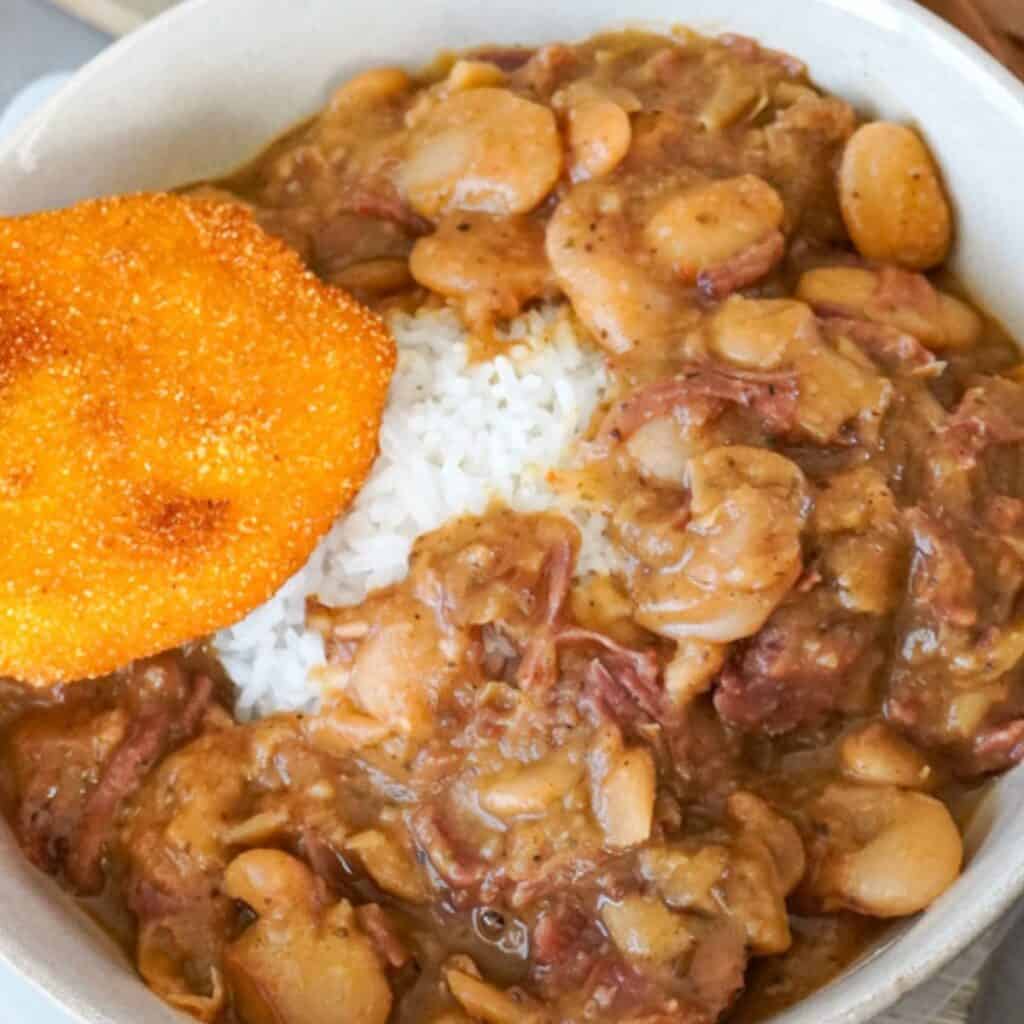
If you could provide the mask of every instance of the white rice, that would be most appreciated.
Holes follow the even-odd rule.
[[[315,706],[318,694],[314,671],[325,662],[320,637],[305,628],[305,600],[313,594],[329,605],[357,604],[370,590],[398,581],[407,573],[409,551],[417,538],[457,516],[481,512],[495,497],[520,510],[539,510],[559,503],[545,481],[546,472],[564,462],[575,439],[586,426],[608,383],[601,356],[577,340],[570,318],[561,307],[526,313],[511,325],[507,352],[487,362],[470,364],[467,336],[457,317],[447,310],[394,316],[390,322],[400,353],[380,434],[380,455],[367,482],[349,512],[341,517],[304,567],[275,596],[236,625],[215,635],[215,647],[239,690],[237,712],[244,717]],[[580,568],[607,568],[601,517],[568,508],[584,534]]]

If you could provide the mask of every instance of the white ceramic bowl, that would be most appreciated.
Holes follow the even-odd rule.
[[[0,148],[0,213],[52,207],[97,194],[165,187],[226,171],[256,152],[275,134],[321,106],[333,84],[370,64],[424,62],[438,50],[487,42],[532,43],[582,37],[604,27],[622,25],[624,6],[617,0],[390,0],[381,4],[344,0],[193,0],[124,40],[83,70],[29,125]],[[802,57],[822,86],[852,100],[866,111],[914,121],[922,128],[938,157],[960,213],[956,266],[977,297],[1024,339],[1024,291],[1018,280],[1024,257],[1024,88],[970,42],[905,0],[635,0],[627,6],[631,22],[661,27],[680,21],[710,32],[736,30]],[[1018,769],[995,785],[970,829],[970,863],[963,877],[926,915],[896,928],[885,943],[839,980],[776,1019],[778,1024],[860,1024],[954,958],[1024,892],[1024,771]],[[6,830],[0,828],[0,952],[24,977],[50,993],[76,1020],[93,1024],[156,1024],[181,1020],[146,991],[113,945],[50,883],[25,863]]]

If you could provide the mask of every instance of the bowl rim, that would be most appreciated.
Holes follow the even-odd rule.
[[[908,30],[923,34],[937,66],[955,67],[964,74],[961,80],[963,90],[983,90],[990,100],[1011,111],[1024,137],[1024,84],[985,49],[936,14],[911,0],[810,0],[821,7],[830,8],[851,19],[878,24],[891,23],[895,14],[900,20],[901,35]],[[986,902],[966,903],[958,917],[960,925],[952,939],[940,943],[936,937],[913,951],[913,959],[892,974],[890,986],[858,996],[832,1018],[832,1024],[863,1024],[942,971],[994,926],[1024,894],[1024,847],[1018,860],[1003,872],[998,889]],[[111,69],[154,36],[173,31],[175,24],[203,16],[226,0],[182,0],[136,30],[116,40],[80,68],[45,103],[0,140],[0,161],[11,156],[60,116],[62,106],[77,89]],[[28,958],[0,929],[0,963],[66,1015],[70,1024],[114,1024],[103,1010],[100,1017],[81,1001],[81,995],[64,983],[58,966]],[[869,956],[871,960],[884,954],[888,944]]]
[[[913,0],[809,0],[818,5],[835,9],[855,19],[872,22],[886,21],[893,12],[923,29],[932,40],[957,56],[1002,94],[1002,98],[1017,108],[1024,120],[1024,83],[990,53],[950,23]],[[205,10],[216,7],[223,0],[180,0],[176,5],[165,10],[133,31],[117,39],[81,67],[37,110],[0,140],[0,161],[19,149],[58,112],[65,99],[78,88],[119,61],[122,55],[143,44],[149,37],[171,29],[178,22],[202,15]],[[937,59],[944,60],[939,52]]]

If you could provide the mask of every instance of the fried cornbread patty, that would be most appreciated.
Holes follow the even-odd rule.
[[[230,624],[268,597],[306,561],[317,542],[361,486],[376,453],[380,418],[395,357],[393,343],[380,319],[342,292],[317,281],[285,245],[263,233],[243,208],[161,194],[91,201],[63,211],[0,220],[0,673],[41,684],[92,676]]]

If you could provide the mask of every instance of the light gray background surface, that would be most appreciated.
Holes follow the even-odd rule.
[[[108,37],[80,23],[42,0],[0,0],[0,108],[4,107],[19,89],[35,78],[54,71],[75,69],[100,51],[109,41]]]

